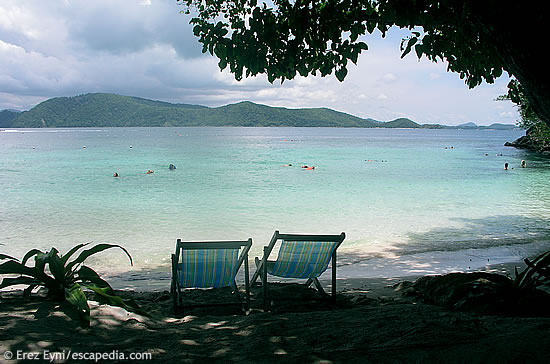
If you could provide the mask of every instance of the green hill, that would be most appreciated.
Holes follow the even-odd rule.
[[[389,128],[419,128],[422,126],[419,124],[414,122],[409,119],[405,118],[398,118],[400,119],[395,119],[395,120],[384,123],[384,127]]]
[[[119,127],[154,126],[297,126],[358,127],[379,127],[378,123],[326,108],[300,109],[291,109],[261,105],[250,102],[242,102],[215,108],[196,105],[170,103],[120,95],[95,93],[69,97],[52,98],[39,104],[28,111],[21,113],[11,120],[11,127],[27,127],[31,128],[50,127]]]
[[[132,126],[169,126],[178,121],[184,123],[189,120],[193,120],[194,113],[208,108],[201,106],[182,104],[174,104],[140,98],[110,94],[102,94],[97,93],[68,97],[60,97],[47,100],[39,104],[28,111],[22,113],[12,120],[12,127],[28,127],[32,128],[49,127],[109,127]]]
[[[79,127],[151,127],[174,126],[253,126],[268,127],[272,126],[297,127],[346,127],[369,128],[439,128],[504,129],[513,129],[515,125],[501,124],[493,124],[487,127],[469,123],[454,127],[436,124],[427,124],[421,125],[407,118],[400,118],[385,123],[369,118],[365,119],[326,108],[313,108],[291,109],[280,107],[272,107],[246,101],[214,108],[204,106],[187,104],[177,104],[135,97],[101,93],[92,93],[70,97],[58,97],[47,100],[24,112],[8,110],[0,111],[0,127],[6,128]]]
[[[12,120],[19,115],[18,111],[7,110],[3,110],[1,111],[0,112],[0,128],[8,128],[12,126]]]

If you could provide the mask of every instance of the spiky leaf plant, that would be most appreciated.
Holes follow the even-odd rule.
[[[90,327],[90,309],[84,289],[93,291],[95,300],[102,304],[117,306],[144,315],[148,315],[132,300],[127,300],[117,296],[111,286],[89,267],[82,264],[89,257],[110,248],[120,248],[128,257],[133,266],[133,261],[127,250],[120,245],[106,244],[98,244],[88,249],[84,249],[89,243],[77,245],[68,251],[65,255],[61,255],[57,249],[52,247],[49,251],[44,252],[37,249],[33,249],[27,252],[21,261],[13,257],[0,253],[0,261],[8,260],[0,265],[0,275],[19,275],[15,277],[4,277],[0,285],[0,289],[14,285],[26,285],[23,295],[29,296],[35,287],[46,287],[48,296],[54,299],[67,301],[77,312],[82,327]],[[34,265],[28,265],[29,260],[34,257]],[[81,251],[76,258],[70,260],[79,250]]]
[[[533,289],[538,288],[541,286],[550,286],[550,251],[541,254],[531,261],[528,259],[523,259],[527,266],[525,270],[520,273],[519,274],[516,268],[516,277],[514,282],[517,287],[523,289]]]

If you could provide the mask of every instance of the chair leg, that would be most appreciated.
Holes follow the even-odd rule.
[[[250,307],[250,291],[249,272],[248,259],[246,259],[244,263],[245,267],[245,290],[246,298],[245,296],[246,302],[246,311],[248,311]]]
[[[331,289],[332,293],[332,297],[331,299],[333,304],[336,304],[336,264],[337,258],[336,251],[335,249],[332,255],[332,261],[331,266],[332,264],[331,271],[332,269],[331,275],[332,281],[332,285]]]
[[[255,256],[254,261],[256,267],[256,271],[254,275],[255,276],[259,276],[261,282],[262,278],[263,267],[261,262],[262,262],[257,256],[256,258]],[[255,282],[254,278],[251,282],[253,285]]]
[[[238,289],[238,287],[235,280],[234,279],[231,285],[232,290],[233,288],[234,293],[238,300],[239,298],[240,300],[240,293]]]
[[[270,304],[268,295],[267,278],[267,255],[266,253],[267,247],[264,247],[264,255],[262,261],[262,278],[264,310],[264,311],[268,311],[270,308]]]
[[[323,296],[325,296],[327,295],[320,283],[318,279],[319,278],[313,278],[312,280],[320,294]]]
[[[173,306],[174,314],[177,315],[180,313],[183,313],[183,307],[182,303],[181,292],[179,292],[179,288],[176,287],[174,292],[173,295]]]

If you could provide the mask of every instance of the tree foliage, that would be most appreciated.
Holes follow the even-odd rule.
[[[505,72],[515,77],[524,87],[526,97],[541,120],[550,125],[550,82],[544,71],[546,63],[540,45],[527,39],[526,32],[535,36],[545,33],[545,4],[537,1],[454,0],[274,0],[270,6],[256,0],[177,0],[192,17],[193,31],[203,45],[203,51],[218,57],[220,69],[229,68],[238,81],[244,76],[266,74],[269,81],[292,79],[297,76],[334,74],[341,82],[346,76],[349,62],[356,63],[360,53],[369,49],[362,36],[377,30],[384,36],[392,26],[408,29],[412,32],[401,44],[402,57],[414,50],[418,57],[424,56],[433,61],[447,61],[449,71],[458,73],[471,89],[484,81],[491,83]]]
[[[508,85],[508,93],[497,98],[498,101],[507,100],[511,101],[517,105],[520,116],[520,120],[518,120],[518,126],[527,130],[527,135],[533,146],[536,151],[544,151],[550,149],[550,126],[543,122],[534,111],[525,95],[524,89],[518,81],[513,78]]]

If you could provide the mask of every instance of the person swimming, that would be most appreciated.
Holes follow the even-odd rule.
[[[508,170],[508,163],[505,163],[504,166],[504,170]]]
[[[169,167],[170,170],[175,170],[176,168],[177,167],[173,164],[170,164]]]
[[[147,170],[146,174],[150,174],[154,173],[154,171],[150,169],[148,170]]]
[[[521,163],[521,168],[526,168],[526,164],[525,160],[522,160]]]
[[[113,177],[119,177],[119,175],[116,171],[113,175]]]

